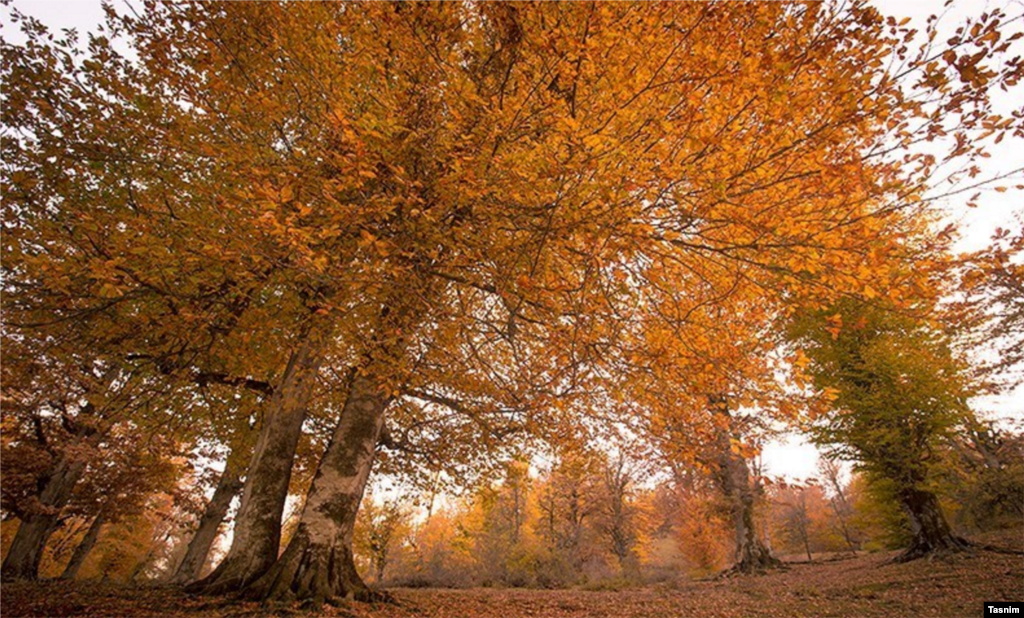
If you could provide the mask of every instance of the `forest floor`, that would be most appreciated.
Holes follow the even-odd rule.
[[[788,564],[788,568],[761,576],[747,576],[630,588],[614,591],[501,589],[391,589],[397,604],[353,604],[341,608],[327,607],[314,616],[357,618],[510,618],[755,617],[788,616],[885,617],[907,616],[924,617],[981,616],[983,601],[1024,601],[1024,556],[974,551],[947,557],[896,564],[890,562],[896,552],[882,552],[826,562]],[[49,581],[35,584],[5,583],[0,591],[2,617],[121,617],[230,618],[310,615],[291,607],[263,607],[226,598],[189,596],[174,588],[134,587]],[[981,541],[1019,550],[1024,549],[1024,529],[981,536]]]

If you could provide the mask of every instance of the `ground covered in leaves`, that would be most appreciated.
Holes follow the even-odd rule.
[[[918,617],[981,616],[983,601],[1024,600],[1024,556],[978,551],[948,557],[901,564],[889,563],[895,553],[879,553],[820,563],[790,564],[787,569],[772,574],[602,591],[499,589],[392,589],[397,604],[374,605],[357,603],[341,608],[329,607],[314,615],[327,617],[402,618],[417,616],[440,618],[606,617],[611,618],[641,617],[812,616],[913,616]],[[238,603],[228,598],[189,596],[174,588],[128,587],[88,583],[45,582],[38,584],[12,583],[2,585],[2,615],[6,618],[19,616],[144,617],[218,618],[303,615],[298,607],[265,607],[252,603]],[[1018,530],[987,536],[982,540],[1019,550],[1024,548],[1024,531]]]

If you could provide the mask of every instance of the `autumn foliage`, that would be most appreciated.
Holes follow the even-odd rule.
[[[56,575],[170,581],[194,593],[309,604],[389,600],[381,586],[622,586],[710,575],[764,573],[786,558],[865,550],[874,542],[910,543],[905,559],[972,546],[961,534],[997,523],[969,507],[948,522],[942,501],[956,498],[1019,513],[1018,435],[980,420],[969,397],[1013,384],[1019,353],[1020,233],[1003,232],[978,255],[957,256],[932,200],[978,179],[988,146],[1024,136],[1024,112],[994,104],[996,91],[1020,92],[1020,18],[998,9],[979,14],[942,41],[935,20],[918,31],[864,3],[469,3],[149,3],[125,14],[108,8],[104,30],[81,42],[15,12],[24,42],[3,42],[3,480],[4,580]],[[833,462],[815,482],[784,482],[762,473],[761,447],[783,433],[802,433],[855,466],[853,481]],[[973,365],[981,332],[1007,342]]]

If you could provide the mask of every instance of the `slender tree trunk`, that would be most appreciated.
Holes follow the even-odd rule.
[[[322,336],[314,331],[307,334],[300,346],[291,354],[286,370],[270,402],[248,469],[238,514],[236,518],[232,544],[226,557],[208,577],[189,586],[188,591],[212,594],[222,594],[240,589],[266,572],[278,557],[283,512],[295,453],[322,356]]]
[[[383,582],[387,561],[386,553],[383,553],[377,557],[375,568],[375,580],[378,586]]]
[[[44,510],[29,516],[21,522],[2,565],[2,578],[6,580],[21,579],[34,580],[38,579],[39,565],[46,544],[58,526],[60,511],[70,498],[73,490],[85,469],[85,461],[73,460],[65,453],[61,455],[59,460],[39,497],[39,501]]]
[[[847,523],[847,518],[850,511],[849,505],[839,479],[839,473],[838,468],[834,462],[827,459],[822,459],[821,470],[823,475],[830,485],[835,495],[830,500],[830,504],[838,522],[843,537],[851,551],[856,551],[857,547]]]
[[[103,514],[99,513],[93,520],[90,526],[82,540],[75,549],[69,561],[59,579],[66,580],[72,580],[76,578],[78,572],[88,556],[96,544],[102,528],[106,522]]]
[[[201,518],[197,529],[189,544],[184,557],[170,580],[171,583],[184,584],[195,580],[205,563],[210,549],[216,539],[220,526],[229,509],[231,502],[242,488],[241,475],[249,450],[242,444],[236,444],[228,456],[224,470],[220,477],[216,488]]]
[[[370,471],[388,400],[372,377],[353,370],[350,375],[350,389],[331,441],[319,465],[295,534],[284,553],[266,574],[250,586],[247,594],[250,598],[285,601],[300,600],[315,605],[347,599],[372,599],[374,595],[356,572],[352,554],[353,527]]]
[[[174,533],[174,525],[168,522],[157,529],[152,536],[149,544],[149,548],[141,560],[137,561],[128,578],[128,582],[132,583],[136,583],[146,570],[153,565],[157,556],[166,545]],[[103,573],[103,581],[108,581],[110,577],[110,572],[108,571]]]
[[[903,507],[909,517],[911,525],[912,539],[910,547],[896,558],[896,562],[905,562],[926,556],[935,552],[955,552],[967,549],[971,546],[970,542],[953,534],[935,494],[926,490],[915,488],[902,490],[899,496]]]
[[[801,528],[801,535],[807,558],[809,563],[813,561],[812,553],[810,548],[808,534],[806,529],[802,523]]]
[[[832,498],[830,501],[833,511],[839,523],[839,527],[844,539],[847,544],[850,551],[855,553],[856,549],[856,545],[854,542],[848,526],[846,522],[845,506],[841,506],[846,501],[838,502],[836,498]],[[843,496],[840,493],[840,498]]]

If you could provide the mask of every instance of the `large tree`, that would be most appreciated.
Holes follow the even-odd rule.
[[[992,75],[979,61],[1000,50],[996,12],[962,41],[974,54],[910,58],[898,49],[907,35],[864,4],[413,4],[349,3],[155,4],[109,25],[134,47],[130,60],[101,37],[82,63],[37,31],[25,49],[4,45],[5,75],[14,86],[5,106],[5,177],[14,198],[4,204],[5,300],[5,330],[41,342],[51,321],[8,318],[7,310],[81,325],[78,348],[167,381],[178,393],[211,380],[258,391],[268,397],[229,556],[202,588],[213,591],[243,588],[263,598],[329,600],[366,593],[351,560],[352,525],[388,415],[405,438],[441,407],[484,423],[508,415],[525,428],[550,428],[643,389],[596,388],[614,370],[636,369],[647,350],[620,348],[621,336],[653,312],[665,315],[664,329],[687,323],[693,305],[731,297],[737,281],[782,298],[876,288],[891,246],[878,240],[900,227],[936,162],[926,156],[892,156],[893,145],[1004,120],[989,113],[986,88],[1015,80],[1013,68]],[[338,418],[290,545],[279,558],[280,522],[298,437],[313,406]],[[927,107],[905,93],[901,79],[921,75],[920,92],[933,96]]]
[[[832,398],[832,410],[819,418],[813,429],[814,439],[857,463],[881,491],[900,504],[910,521],[911,542],[899,559],[909,560],[937,552],[964,550],[970,544],[952,532],[932,485],[940,459],[937,452],[943,439],[966,427],[971,417],[963,365],[959,364],[942,335],[918,316],[868,302],[849,300],[829,310],[798,320],[794,332],[813,364],[808,367],[816,386]]]

